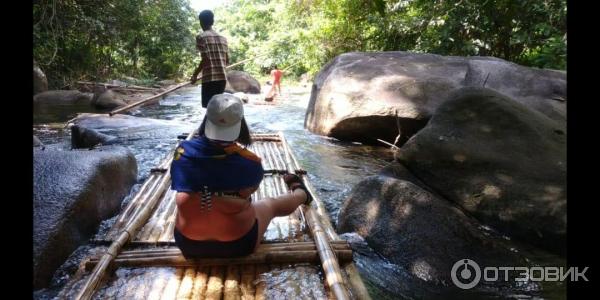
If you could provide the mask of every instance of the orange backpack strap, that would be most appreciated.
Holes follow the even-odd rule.
[[[232,153],[237,153],[241,156],[245,158],[256,162],[261,163],[261,158],[249,150],[241,147],[237,144],[233,144],[223,149],[227,155],[234,154]]]

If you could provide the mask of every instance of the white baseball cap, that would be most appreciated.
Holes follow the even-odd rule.
[[[234,141],[239,137],[242,119],[244,115],[243,108],[243,104],[242,100],[231,94],[226,93],[222,94],[217,94],[211,98],[207,106],[206,113],[205,136],[210,139],[224,141]]]

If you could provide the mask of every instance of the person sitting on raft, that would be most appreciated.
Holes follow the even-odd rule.
[[[172,189],[177,191],[176,197],[177,211],[174,235],[176,244],[186,258],[203,257],[237,257],[252,254],[259,244],[270,222],[274,217],[290,215],[299,205],[310,203],[311,197],[298,175],[286,174],[283,178],[291,192],[274,198],[268,198],[252,202],[250,195],[257,190],[263,178],[264,171],[259,157],[239,144],[248,146],[252,143],[249,130],[244,117],[242,100],[230,94],[220,94],[212,97],[208,104],[205,117],[199,129],[198,137],[182,142],[176,150],[171,167]]]

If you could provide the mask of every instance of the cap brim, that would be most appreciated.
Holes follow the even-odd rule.
[[[231,126],[225,127],[221,126],[217,126],[207,118],[205,126],[205,136],[210,139],[224,141],[235,141],[239,136],[241,128],[241,121],[238,122]]]

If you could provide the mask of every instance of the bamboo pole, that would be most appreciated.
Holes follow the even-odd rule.
[[[200,266],[197,271],[196,276],[194,280],[194,282],[191,299],[204,299],[205,292],[206,290],[209,272],[210,271],[209,267],[205,266]]]
[[[319,256],[326,279],[327,284],[338,300],[350,299],[341,271],[336,254],[330,244],[320,219],[316,215],[315,209],[307,205],[302,205],[302,211],[308,224],[317,247]],[[282,132],[278,132],[280,137],[285,151],[289,156],[286,160],[292,160],[295,164],[296,170],[299,170],[299,166],[290,150]],[[320,200],[316,196],[313,191],[309,191],[312,195],[314,199],[312,203],[319,204]],[[334,231],[330,223],[326,223],[327,229]],[[302,177],[303,182],[307,185],[308,181]],[[352,255],[350,250],[350,260]]]
[[[156,191],[145,201],[146,204],[137,215],[132,216],[132,221],[126,225],[117,238],[108,249],[94,269],[81,289],[75,296],[74,299],[90,299],[98,286],[108,267],[117,255],[121,249],[129,240],[133,238],[151,214],[156,204],[160,197],[170,184],[170,173],[168,172],[169,166],[167,172],[163,173],[163,177]],[[186,139],[187,140],[191,139],[195,132],[191,132]]]
[[[225,272],[225,268],[222,266],[211,266],[210,276],[207,285],[205,296],[205,300],[220,300],[222,295],[222,291]]]
[[[158,173],[153,173],[146,180],[143,185],[130,202],[123,212],[122,211],[117,220],[113,225],[110,230],[106,235],[106,237],[113,237],[131,218],[142,205],[140,200],[148,193],[156,188],[160,181],[159,179],[163,175]],[[170,155],[158,165],[158,168],[165,168],[171,162]]]
[[[253,282],[255,277],[255,265],[246,265],[241,268],[240,288],[241,296],[241,300],[254,300],[255,290]]]
[[[167,208],[166,207],[169,203],[163,200],[166,198],[162,196],[157,205],[157,207],[141,229],[137,235],[134,239],[137,239],[145,241],[152,242],[150,239],[150,236],[157,225],[160,219],[160,217]]]
[[[303,206],[304,213],[307,220],[317,247],[322,266],[326,279],[328,285],[335,295],[336,299],[341,300],[350,299],[347,288],[345,285],[338,262],[338,258],[342,258],[336,254],[330,245],[322,225],[314,215],[314,209],[307,206]],[[350,261],[352,258],[352,251],[350,251]]]
[[[109,116],[112,116],[121,112],[123,112],[131,109],[141,105],[151,100],[153,100],[178,89],[186,86],[191,84],[191,82],[184,82],[174,87],[160,93],[140,100],[133,103],[114,110],[110,112],[109,111]]]
[[[261,244],[259,245],[254,253],[265,253],[287,251],[293,251],[316,250],[316,244],[313,242],[281,242],[283,243]],[[116,258],[119,259],[140,257],[169,256],[177,256],[181,255],[180,249],[176,247],[169,247],[169,248],[126,250],[121,252]],[[333,249],[338,250],[351,250],[349,244],[343,240],[333,241],[330,243]],[[100,259],[96,257],[90,259],[93,260],[98,261]]]
[[[243,257],[227,258],[209,258],[187,259],[181,255],[174,255],[143,257],[121,258],[117,257],[114,261],[115,266],[120,267],[155,267],[159,266],[168,267],[189,267],[202,265],[219,266],[234,264],[252,264],[285,263],[315,263],[319,262],[320,250],[299,250],[297,251],[278,251],[255,253]],[[346,262],[352,260],[352,250],[331,250],[331,253],[336,253],[340,260]],[[90,260],[85,264],[88,269],[97,265],[98,260]]]
[[[260,265],[256,265],[255,279],[256,285],[255,300],[264,300],[265,298],[266,281],[263,279],[263,274],[268,272],[270,270],[269,269],[266,265],[262,264],[258,264]]]
[[[185,271],[185,268],[177,268],[174,276],[173,276],[168,280],[164,290],[160,298],[162,300],[172,300],[176,299],[177,293],[182,279]]]
[[[354,263],[348,263],[343,267],[345,272],[348,277],[349,282],[352,287],[352,295],[354,299],[359,299],[370,300],[371,298],[361,277]]]
[[[228,265],[227,268],[226,277],[223,290],[224,295],[223,300],[241,300],[241,296],[242,296],[240,288],[240,269],[239,265]]]
[[[151,175],[144,183],[138,192],[119,216],[109,231],[105,236],[111,238],[118,232],[129,218],[131,213],[135,207],[139,205],[139,199],[141,199],[143,194],[144,194],[150,190],[154,189],[160,180],[158,176]]]
[[[186,300],[191,298],[192,296],[193,289],[195,276],[196,276],[196,272],[194,267],[190,267],[185,269],[184,275],[182,280],[181,281],[176,297],[177,300]]]
[[[155,277],[151,286],[147,299],[150,300],[160,300],[163,292],[168,282],[167,278],[163,276],[159,275],[160,276]]]

